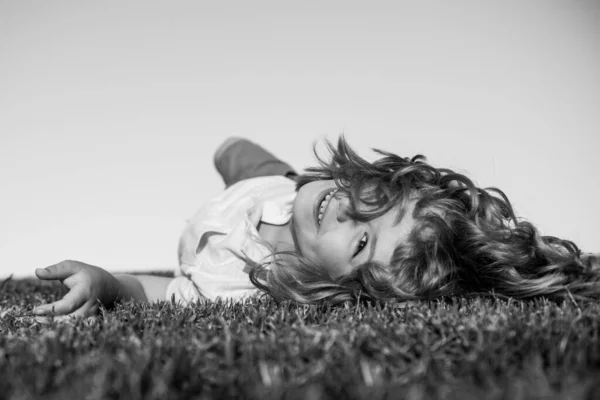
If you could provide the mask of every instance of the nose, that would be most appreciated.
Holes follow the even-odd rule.
[[[350,217],[348,213],[350,209],[350,201],[348,197],[349,196],[346,196],[342,195],[337,204],[336,218],[339,223],[342,223],[350,219]]]

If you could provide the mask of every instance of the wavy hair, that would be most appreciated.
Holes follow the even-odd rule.
[[[254,285],[279,300],[289,299],[302,303],[312,303],[323,300],[334,303],[361,298],[382,301],[428,299],[457,296],[498,295],[521,299],[543,296],[554,299],[570,298],[587,299],[600,297],[600,256],[592,254],[583,254],[573,242],[550,236],[542,236],[532,223],[517,218],[507,196],[497,188],[479,188],[466,176],[447,169],[433,168],[421,154],[409,159],[381,150],[374,150],[382,157],[371,163],[354,152],[342,135],[336,145],[326,142],[331,158],[327,161],[315,154],[320,165],[306,170],[298,179],[297,190],[307,183],[317,180],[333,179],[342,195],[349,196],[350,203],[349,216],[357,221],[369,221],[384,214],[393,208],[403,210],[409,200],[416,200],[413,215],[415,223],[409,235],[394,251],[391,261],[387,264],[372,262],[361,265],[345,276],[333,278],[318,263],[297,252],[275,252],[269,261],[251,265],[250,278]]]

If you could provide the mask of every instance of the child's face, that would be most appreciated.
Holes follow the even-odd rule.
[[[349,199],[337,192],[322,203],[323,199],[337,188],[333,180],[311,182],[303,186],[299,191],[293,205],[294,231],[302,254],[320,263],[334,278],[348,273],[358,266],[370,261],[374,261],[386,264],[390,262],[394,250],[409,234],[414,224],[412,214],[416,200],[409,202],[404,216],[400,222],[396,223],[398,209],[394,208],[383,215],[367,222],[353,221],[347,214],[350,203]],[[322,204],[324,204],[322,218],[318,218]]]

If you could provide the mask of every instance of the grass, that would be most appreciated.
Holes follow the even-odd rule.
[[[28,314],[33,305],[59,298],[66,291],[58,282],[6,281],[0,291],[0,396],[10,399],[42,398],[47,399],[194,399],[217,398],[274,399],[478,399],[600,399],[600,304],[554,303],[542,300],[528,302],[482,299],[383,305],[301,306],[289,303],[278,304],[266,298],[235,304],[221,302],[183,307],[166,302],[153,305],[127,302],[95,319],[40,323]]]

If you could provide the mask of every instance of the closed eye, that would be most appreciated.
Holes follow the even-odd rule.
[[[357,244],[355,254],[354,252],[353,257],[356,257],[366,246],[369,240],[368,233],[365,232]]]

